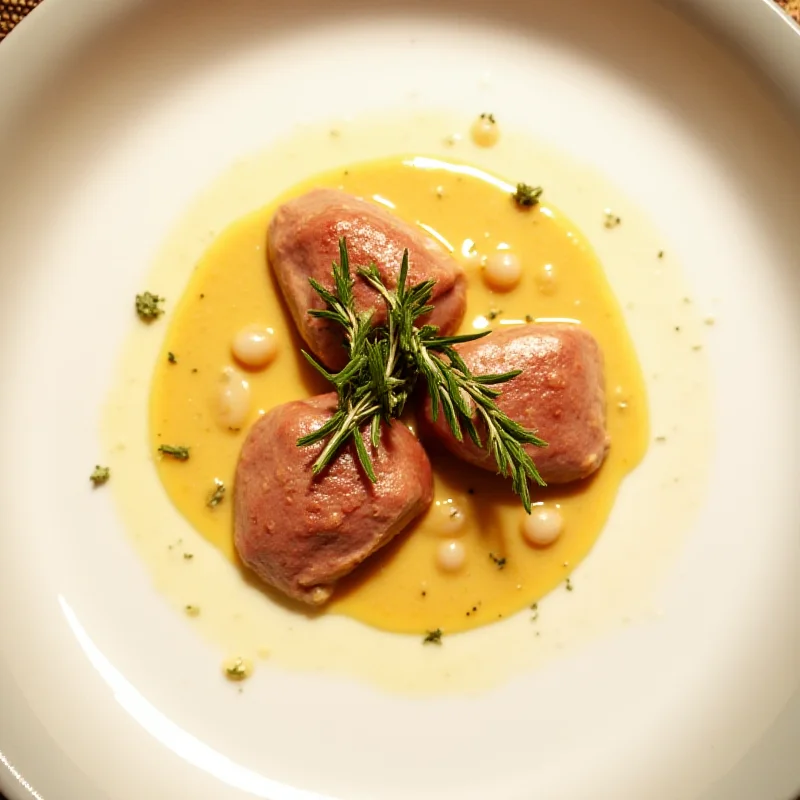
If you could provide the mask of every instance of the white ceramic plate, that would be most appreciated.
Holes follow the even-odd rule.
[[[790,98],[800,99],[800,35],[765,3],[686,2],[685,12],[704,15],[708,28],[648,0],[545,2],[341,2],[166,0],[47,0],[0,48],[0,438],[2,445],[0,583],[0,788],[11,799],[264,798],[273,800],[467,798],[784,800],[800,785],[796,745],[800,715],[799,427],[796,405],[800,387],[800,224],[800,133]],[[97,423],[115,357],[130,325],[127,309],[165,233],[198,191],[235,159],[268,144],[295,124],[379,109],[442,107],[471,114],[488,103],[507,118],[608,174],[653,218],[682,261],[697,297],[715,302],[719,321],[711,349],[718,440],[708,501],[659,591],[664,617],[604,637],[544,668],[477,695],[411,700],[330,676],[272,670],[239,704],[218,676],[195,668],[216,658],[153,588],[107,498],[86,492],[86,470],[98,457]],[[748,52],[731,51],[717,35],[724,27]],[[757,61],[782,91],[754,71]]]

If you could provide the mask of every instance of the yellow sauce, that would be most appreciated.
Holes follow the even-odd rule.
[[[294,188],[289,195],[235,223],[217,238],[197,267],[170,325],[154,375],[151,399],[151,445],[154,451],[162,444],[190,447],[190,459],[182,463],[166,457],[158,461],[159,474],[173,503],[202,534],[234,562],[231,491],[238,453],[248,428],[262,412],[285,402],[329,389],[300,357],[300,343],[266,262],[265,234],[276,204],[316,186],[332,186],[391,205],[398,216],[418,224],[452,248],[467,270],[470,294],[462,331],[522,323],[527,318],[577,320],[595,335],[604,353],[608,394],[608,430],[613,440],[608,458],[595,477],[578,485],[535,491],[534,502],[557,503],[566,525],[562,536],[548,548],[533,548],[520,535],[524,512],[506,481],[432,450],[436,484],[434,500],[457,507],[467,519],[457,536],[466,548],[466,567],[453,575],[437,568],[436,552],[442,540],[443,511],[435,502],[428,515],[339,585],[325,613],[341,613],[389,631],[419,633],[439,628],[447,634],[502,619],[533,603],[566,580],[573,568],[587,555],[602,530],[623,477],[643,458],[648,438],[648,418],[643,378],[620,311],[592,249],[566,218],[545,203],[530,210],[518,210],[508,196],[512,186],[475,168],[429,159],[396,158],[358,165],[322,175]],[[253,322],[274,328],[280,342],[278,358],[266,369],[246,373],[253,399],[251,418],[235,433],[218,423],[216,412],[223,367],[236,366],[229,348],[236,332]],[[480,258],[466,256],[473,251],[484,257],[507,247],[520,257],[525,270],[520,284],[512,293],[493,293],[482,282]],[[229,496],[213,509],[206,505],[217,480],[224,481]]]

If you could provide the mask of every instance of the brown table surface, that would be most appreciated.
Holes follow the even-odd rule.
[[[21,20],[43,0],[15,0],[15,2],[0,2],[0,43]],[[783,8],[800,24],[800,0],[774,0]],[[0,800],[4,797],[0,795]]]
[[[44,0],[16,0],[12,2],[0,2],[0,41],[34,8]],[[800,24],[800,0],[775,0],[785,10]]]

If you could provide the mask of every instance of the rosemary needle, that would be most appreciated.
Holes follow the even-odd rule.
[[[373,327],[370,314],[358,314],[354,306],[353,285],[345,238],[339,240],[340,263],[333,263],[333,290],[328,290],[312,278],[309,282],[325,303],[326,309],[311,309],[310,314],[339,324],[344,330],[350,360],[340,372],[330,373],[304,350],[303,355],[337,390],[339,407],[328,422],[316,431],[298,440],[299,447],[327,440],[312,468],[315,474],[322,472],[351,438],[360,462],[370,481],[377,481],[363,431],[369,427],[369,443],[374,450],[380,446],[380,425],[399,417],[420,376],[425,380],[431,400],[434,422],[442,412],[455,439],[463,441],[465,432],[476,445],[491,451],[500,474],[512,478],[512,486],[529,514],[531,509],[529,480],[545,485],[524,445],[547,446],[544,441],[501,411],[495,402],[502,392],[494,387],[520,375],[520,369],[493,375],[473,375],[453,345],[482,338],[490,332],[441,337],[436,326],[425,324],[418,328],[417,321],[434,308],[430,304],[435,281],[430,279],[408,288],[408,250],[404,252],[396,290],[387,289],[375,264],[357,270],[357,274],[379,293],[387,306],[387,322]]]

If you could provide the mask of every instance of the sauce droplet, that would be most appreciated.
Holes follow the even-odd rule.
[[[437,554],[437,561],[440,568],[447,572],[456,572],[462,568],[466,559],[466,553],[464,545],[459,540],[453,540],[440,543]]]
[[[519,284],[522,274],[522,269],[519,257],[511,253],[503,251],[494,254],[488,257],[483,274],[484,280],[491,288],[502,291],[508,291],[514,288]]]
[[[232,681],[242,681],[249,677],[252,673],[253,666],[249,660],[239,656],[230,658],[223,662],[223,671],[226,677]]]
[[[473,142],[480,147],[490,147],[496,144],[500,136],[499,128],[493,114],[486,113],[482,113],[475,121],[471,127],[470,131]]]
[[[245,366],[255,368],[263,368],[273,361],[277,353],[277,346],[275,333],[272,328],[255,325],[249,325],[238,331],[232,341],[232,351],[235,358]]]
[[[444,500],[438,500],[434,502],[433,511],[436,516],[437,520],[436,526],[439,533],[444,536],[451,536],[458,535],[462,530],[466,521],[463,513],[454,503],[451,498]]]
[[[250,389],[249,382],[232,367],[223,368],[217,399],[217,420],[222,427],[234,430],[241,429],[250,411]]]
[[[545,505],[534,506],[531,514],[525,517],[522,526],[522,533],[527,542],[535,546],[547,546],[556,541],[563,531],[563,518],[557,507]]]
[[[536,282],[539,292],[545,295],[553,295],[557,290],[556,270],[552,264],[544,264],[536,275]]]

